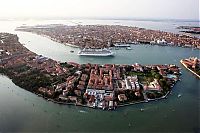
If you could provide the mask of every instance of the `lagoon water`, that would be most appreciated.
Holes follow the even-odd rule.
[[[200,51],[188,48],[168,47],[141,45],[132,45],[132,50],[121,49],[119,50],[112,50],[116,53],[114,57],[101,58],[95,57],[80,57],[76,55],[79,49],[67,46],[54,42],[47,38],[39,36],[34,34],[22,32],[15,32],[13,29],[17,26],[24,24],[31,25],[38,24],[55,23],[76,24],[77,22],[83,24],[118,24],[144,27],[150,25],[148,28],[166,30],[177,32],[173,25],[183,25],[179,22],[175,23],[161,22],[151,22],[125,21],[107,20],[106,22],[102,20],[92,20],[76,21],[52,20],[50,21],[0,21],[0,32],[8,32],[16,34],[19,36],[19,41],[24,44],[25,47],[34,52],[59,61],[71,61],[81,63],[94,63],[103,64],[107,63],[126,64],[138,63],[145,64],[176,64],[182,68],[181,73],[182,71],[181,81],[176,84],[168,98],[158,101],[140,104],[119,108],[114,111],[105,111],[73,106],[60,105],[49,102],[13,84],[11,80],[5,76],[1,75],[0,78],[0,132],[8,131],[11,132],[19,131],[32,132],[36,131],[41,132],[45,131],[52,132],[60,131],[83,132],[92,132],[96,131],[107,132],[134,132],[132,131],[141,132],[157,132],[155,131],[164,132],[198,132],[200,129],[199,125],[200,113],[199,109],[200,109],[199,103],[200,99],[199,94],[200,80],[184,68],[179,62],[180,59],[195,56],[199,57]],[[142,113],[140,110],[141,108],[145,110]],[[74,50],[74,53],[70,53],[70,50]],[[183,96],[178,97],[179,93]]]

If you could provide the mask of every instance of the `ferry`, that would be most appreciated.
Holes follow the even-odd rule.
[[[81,50],[78,52],[79,57],[80,56],[105,56],[103,57],[108,56],[114,56],[114,54],[111,50],[105,49],[107,48],[101,49],[87,48],[85,48]]]

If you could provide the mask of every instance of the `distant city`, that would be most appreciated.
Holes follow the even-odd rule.
[[[169,46],[190,47],[200,49],[200,39],[196,37],[193,37],[187,34],[176,34],[162,31],[145,29],[146,28],[132,27],[116,25],[84,25],[70,26],[58,24],[54,24],[56,25],[48,25],[26,26],[22,26],[17,28],[16,30],[30,32],[45,36],[55,41],[66,44],[70,44],[83,48],[87,47],[90,48],[105,48],[115,46],[113,45],[117,43],[126,44],[145,44]],[[199,27],[176,27],[181,29],[184,28],[191,29],[190,33],[191,32],[197,34],[200,29]],[[188,31],[183,31],[188,33],[190,32]]]

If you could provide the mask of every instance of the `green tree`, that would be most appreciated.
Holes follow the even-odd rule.
[[[152,83],[154,79],[152,78],[154,77],[148,77],[147,80],[150,84],[151,81]]]
[[[156,74],[154,77],[157,79],[161,79],[163,77],[159,74]]]

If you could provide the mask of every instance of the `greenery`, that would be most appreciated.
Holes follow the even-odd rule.
[[[132,71],[127,73],[128,77],[129,76],[137,75],[139,80],[142,82],[143,81],[149,83],[153,81],[154,79],[154,78],[159,80],[163,78],[158,72],[157,70],[152,70],[148,72],[138,72]]]
[[[6,69],[0,67],[0,73],[3,74],[7,75],[11,75],[13,73],[11,73]]]
[[[143,100],[144,99],[142,94],[141,93],[141,97],[139,97],[135,95],[135,91],[131,90],[125,90],[125,94],[127,98],[127,101],[131,102],[134,101]]]
[[[146,92],[147,97],[151,99],[160,98],[165,94],[162,92],[154,91],[150,91],[152,92]]]
[[[62,63],[60,63],[61,67],[71,68],[74,67],[66,62]]]
[[[135,75],[140,76],[152,77],[151,73],[147,72],[149,73],[142,72],[138,72],[133,71],[129,72],[126,74],[129,76]]]
[[[158,72],[158,70],[150,70],[152,71],[142,72],[137,72],[135,71],[127,72],[127,75],[131,76],[136,75],[138,76],[138,78],[140,81],[146,83],[144,82],[149,83],[154,81],[154,79],[157,79],[160,85],[163,90],[162,89],[162,93],[155,93],[155,92],[151,94],[148,94],[149,96],[153,98],[153,97],[158,98],[156,97],[160,97],[166,93],[170,90],[170,86],[167,82],[166,79],[163,78],[162,75],[161,76]],[[132,99],[132,97],[129,98]]]
[[[20,65],[18,66],[9,68],[9,69],[18,73],[22,73],[27,71],[32,67],[30,67],[26,65]]]
[[[40,72],[39,70],[32,70],[32,71],[26,74],[21,74],[23,75],[16,76],[12,78],[12,81],[19,86],[26,89],[27,90],[32,92],[33,91],[38,91],[36,90],[40,87],[44,87],[51,86],[51,81],[50,77],[48,77],[41,73]]]

